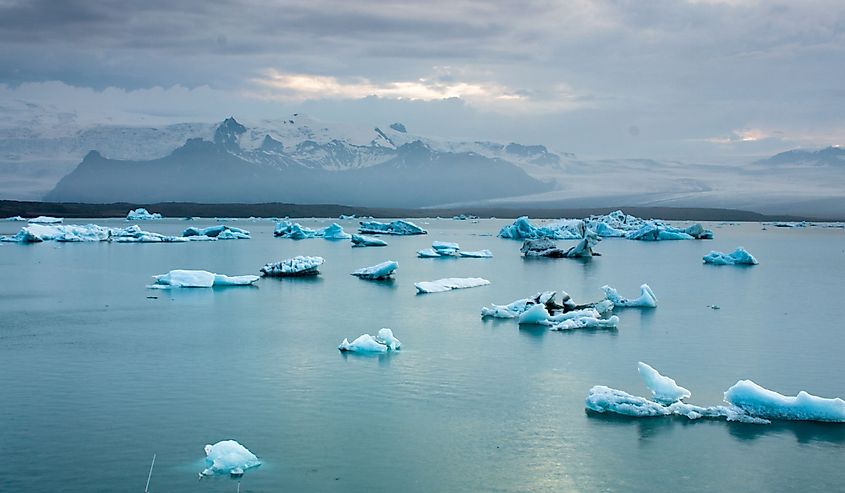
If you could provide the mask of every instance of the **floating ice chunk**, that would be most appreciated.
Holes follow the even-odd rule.
[[[652,367],[643,362],[638,362],[638,373],[651,392],[653,400],[662,404],[671,404],[691,396],[690,391],[677,385],[674,379],[662,375]]]
[[[528,298],[517,300],[507,305],[501,305],[491,304],[491,307],[482,307],[481,312],[481,317],[508,318],[515,318],[532,306],[535,306],[533,300]]]
[[[360,235],[353,234],[351,238],[353,247],[374,247],[387,246],[387,243],[381,239],[368,236]]]
[[[63,218],[59,218],[47,216],[39,216],[28,220],[29,224],[59,224],[63,222]]]
[[[550,315],[544,304],[535,304],[527,309],[518,316],[518,323],[521,325],[549,325],[549,320]]]
[[[205,445],[205,450],[206,456],[205,461],[206,469],[201,472],[202,476],[210,476],[218,474],[241,474],[246,470],[259,466],[261,462],[255,455],[242,445],[236,441],[232,440],[224,440],[212,445]]]
[[[492,258],[493,256],[491,250],[487,249],[476,251],[459,251],[458,253],[461,257],[472,258]]]
[[[277,223],[274,229],[274,236],[299,240],[317,237],[317,232],[312,229],[303,227],[298,223],[293,223],[289,221],[282,221]]]
[[[369,352],[384,353],[390,351],[401,350],[401,342],[395,338],[391,329],[383,327],[375,337],[368,334],[364,334],[355,339],[351,343],[345,338],[338,347],[339,350],[345,352]]]
[[[352,275],[356,276],[363,279],[374,280],[382,280],[390,278],[398,267],[398,263],[391,260],[389,260],[373,266],[361,268],[353,272]]]
[[[336,223],[332,223],[332,224],[328,226],[317,231],[317,236],[323,238],[327,240],[347,240],[351,239],[352,235],[344,231],[343,227]]]
[[[527,216],[523,216],[516,219],[511,225],[505,226],[500,230],[498,236],[503,238],[514,239],[537,239],[544,238],[558,240],[581,239],[584,235],[585,223],[580,220],[560,220],[542,227],[537,227],[533,226]]]
[[[13,217],[8,217],[3,220],[7,221],[22,222],[27,221],[27,219],[21,216],[11,216]]]
[[[249,231],[226,225],[219,225],[205,228],[190,227],[184,230],[182,234],[183,237],[189,237],[204,236],[212,238],[227,239],[250,239],[250,235]],[[228,232],[221,237],[220,234],[226,232]]]
[[[703,257],[704,263],[719,265],[755,265],[759,262],[748,252],[741,246],[735,249],[732,253],[726,254],[721,252],[713,251]]]
[[[713,239],[713,233],[709,230],[705,230],[701,225],[696,223],[685,229],[680,229],[669,226],[657,221],[648,221],[641,227],[635,231],[632,231],[626,234],[626,238],[634,240],[650,241],[671,240]]]
[[[324,263],[324,258],[317,256],[297,256],[278,262],[265,264],[260,271],[262,276],[277,277],[309,276],[319,274],[318,268]]]
[[[162,215],[159,213],[152,213],[148,212],[146,208],[139,208],[134,210],[130,210],[126,218],[127,221],[145,220],[158,220],[162,219]]]
[[[741,409],[747,413],[758,418],[772,419],[835,422],[845,422],[845,401],[839,398],[824,398],[815,396],[803,391],[799,392],[796,396],[786,396],[764,388],[749,380],[740,380],[726,391],[723,399],[728,403]]]
[[[118,228],[107,228],[91,224],[87,225],[52,225],[30,224],[15,235],[0,237],[0,241],[27,243],[50,241],[67,242],[97,242],[108,241],[120,243],[132,242],[139,243],[183,242],[198,239],[214,240],[216,238],[204,237],[194,237],[190,238],[169,236],[143,231],[136,225],[122,229]]]
[[[454,252],[460,250],[459,243],[438,241],[434,241],[432,244],[432,249],[439,252],[441,251]]]
[[[360,222],[359,233],[374,234],[409,235],[427,234],[426,230],[409,221],[401,220],[396,220],[389,223],[383,223],[376,221]]]
[[[616,234],[606,235],[599,233],[602,224],[607,227],[606,231],[621,231],[625,232],[639,229],[646,221],[638,217],[626,214],[622,210],[617,210],[605,215],[593,215],[586,219],[587,224],[590,228],[595,230],[601,236],[617,236]]]
[[[704,229],[702,225],[696,222],[682,231],[691,236],[695,239],[713,239],[715,234],[710,230]]]
[[[599,254],[593,252],[592,248],[597,244],[600,239],[594,232],[588,230],[585,237],[574,246],[566,250],[559,248],[553,240],[547,238],[533,239],[526,239],[520,250],[526,257],[576,258],[583,257],[588,258]]]
[[[638,417],[643,417],[666,416],[672,414],[669,408],[658,403],[646,399],[642,397],[632,395],[626,392],[604,386],[594,386],[589,390],[585,405],[587,409],[595,412],[602,413],[608,412],[622,415]]]
[[[597,329],[601,328],[608,329],[616,328],[618,326],[619,318],[614,315],[607,319],[603,319],[591,316],[583,316],[564,320],[551,326],[549,330],[559,331],[590,328],[591,329]]]
[[[627,234],[627,230],[617,229],[610,225],[606,223],[602,222],[597,222],[590,225],[591,229],[596,232],[597,235],[601,237],[623,237]]]
[[[605,293],[606,298],[612,302],[615,306],[628,307],[640,307],[655,308],[657,305],[657,299],[650,287],[646,284],[642,284],[640,288],[641,293],[639,297],[635,299],[629,299],[621,297],[618,293],[616,289],[606,285],[601,288]]]
[[[155,284],[148,287],[154,288],[171,287],[176,288],[180,287],[191,288],[205,288],[227,286],[234,286],[251,285],[257,281],[260,277],[254,275],[232,276],[217,274],[202,270],[172,270],[166,274],[153,276],[155,280]]]
[[[455,256],[451,254],[442,253],[438,251],[431,248],[426,249],[417,250],[417,257],[422,258],[439,258],[447,256]]]
[[[490,281],[482,278],[446,278],[433,281],[426,281],[414,283],[418,294],[429,293],[435,293],[449,291],[455,289],[471,288],[490,284]]]

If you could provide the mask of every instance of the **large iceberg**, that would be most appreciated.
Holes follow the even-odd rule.
[[[167,236],[141,230],[139,226],[135,225],[125,228],[109,228],[91,224],[85,225],[52,225],[30,224],[22,229],[14,236],[0,236],[0,241],[7,242],[32,243],[49,241],[66,242],[97,242],[108,241],[122,243],[143,243],[180,242],[203,240],[213,240],[217,238],[207,237],[181,237]]]
[[[353,247],[374,247],[387,246],[387,243],[381,239],[363,235],[359,235],[353,234],[351,238]]]
[[[576,258],[589,258],[601,254],[593,252],[592,248],[601,240],[592,230],[585,230],[585,236],[576,245],[565,250],[558,247],[553,240],[547,238],[533,239],[526,239],[520,250],[526,257]]]
[[[724,395],[725,401],[756,417],[770,419],[835,422],[845,422],[845,401],[840,398],[823,398],[812,395],[804,391],[800,391],[796,396],[785,396],[781,394],[764,388],[749,380],[740,380],[726,391]]]
[[[626,307],[640,307],[655,308],[657,305],[657,299],[650,287],[646,284],[642,284],[640,288],[640,297],[633,299],[622,298],[618,293],[616,289],[606,285],[601,288],[605,293],[607,299],[611,301],[615,306]]]
[[[680,229],[672,227],[657,221],[648,221],[643,226],[636,230],[627,233],[625,237],[632,240],[652,241],[671,240],[713,239],[713,235],[712,231],[706,230],[699,224],[694,224],[684,229]]]
[[[398,266],[398,263],[394,261],[389,260],[369,267],[365,267],[352,272],[353,275],[363,279],[374,280],[384,280],[390,278]]]
[[[704,263],[719,265],[756,265],[759,261],[741,246],[735,249],[732,253],[728,254],[722,253],[723,252],[712,251],[703,257]]]
[[[218,225],[205,228],[190,227],[184,230],[182,234],[183,237],[191,237],[202,236],[220,239],[250,239],[250,232],[242,229],[225,225]]]
[[[652,394],[652,399],[657,402],[663,404],[671,404],[691,396],[691,391],[677,385],[674,379],[662,375],[652,367],[643,362],[638,362],[638,373]]]
[[[309,228],[303,227],[298,223],[293,223],[289,221],[281,221],[275,225],[274,232],[274,236],[298,240],[312,238],[316,237],[317,232],[314,230]]]
[[[418,294],[443,292],[458,289],[477,287],[490,284],[490,281],[482,278],[446,278],[433,281],[426,281],[414,283]]]
[[[368,334],[364,334],[350,342],[345,337],[337,349],[343,352],[380,353],[399,350],[401,349],[401,342],[395,338],[391,329],[387,328],[383,328],[379,330],[377,337]]]
[[[317,236],[323,238],[327,240],[347,240],[351,239],[352,235],[344,231],[343,227],[336,223],[332,223],[332,224],[328,226],[317,231]]]
[[[201,473],[202,476],[211,476],[219,474],[231,474],[236,476],[240,476],[247,470],[261,465],[261,461],[251,452],[241,444],[234,440],[224,440],[212,445],[208,444],[204,446],[206,455],[205,462],[206,468]]]
[[[359,232],[367,234],[379,234],[402,235],[412,235],[427,234],[426,230],[409,221],[401,220],[396,220],[389,223],[383,223],[376,221],[360,222]]]
[[[236,286],[251,285],[259,280],[259,276],[252,275],[234,276],[229,276],[217,274],[202,270],[172,270],[166,274],[153,276],[155,283],[147,287],[160,289],[169,288],[204,288],[228,286]]]
[[[134,210],[130,210],[126,218],[127,221],[148,220],[158,220],[162,219],[162,215],[159,213],[152,213],[148,212],[146,208],[139,208]]]
[[[59,218],[48,216],[40,216],[27,220],[31,224],[59,224],[63,222],[63,218]]]
[[[265,264],[260,271],[262,276],[277,277],[310,276],[319,274],[319,268],[324,262],[324,258],[317,256],[298,256],[293,258],[289,258],[279,262]]]
[[[523,216],[518,218],[510,225],[502,227],[497,235],[503,238],[520,240],[545,238],[555,240],[562,240],[579,239],[584,236],[585,223],[581,220],[574,219],[562,219],[556,222],[540,227],[533,226],[527,216]]]

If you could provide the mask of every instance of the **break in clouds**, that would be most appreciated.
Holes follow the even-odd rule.
[[[422,134],[447,138],[516,140],[592,157],[647,157],[719,162],[767,155],[794,147],[818,147],[840,144],[845,134],[843,76],[845,72],[845,7],[839,2],[688,1],[630,2],[535,2],[513,6],[481,2],[427,2],[416,6],[398,2],[178,2],[58,2],[2,0],[0,8],[0,102],[9,124],[42,125],[31,104],[68,121],[149,125],[189,121],[219,121],[230,114],[243,118],[277,118],[304,111],[321,120],[368,124],[399,119]]]

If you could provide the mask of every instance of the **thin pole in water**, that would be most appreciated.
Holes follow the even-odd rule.
[[[144,493],[149,493],[149,486],[153,469],[156,457],[156,454],[154,454],[151,464],[151,465]]]

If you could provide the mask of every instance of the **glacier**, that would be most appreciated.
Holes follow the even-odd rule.
[[[376,247],[387,246],[387,243],[381,239],[368,236],[354,234],[351,236],[352,246],[355,247]]]
[[[482,278],[446,278],[433,281],[425,281],[414,283],[418,294],[446,292],[451,290],[476,287],[490,284],[490,281]]]
[[[652,399],[657,402],[663,404],[671,404],[691,396],[691,391],[677,385],[674,379],[662,375],[651,366],[643,362],[638,362],[638,373],[652,394]]]
[[[226,239],[250,239],[250,232],[242,229],[225,225],[218,225],[205,228],[190,227],[184,230],[182,234],[183,237],[192,237],[203,236],[212,238],[216,238],[221,240]]]
[[[153,276],[155,283],[147,287],[160,289],[171,288],[204,288],[230,286],[238,286],[251,285],[259,280],[259,276],[252,275],[234,276],[228,276],[214,273],[202,270],[171,270],[167,274],[157,275]]]
[[[703,262],[708,264],[719,265],[758,265],[758,260],[741,246],[729,254],[721,253],[723,252],[712,251],[703,257]]]
[[[737,407],[754,416],[767,419],[813,421],[830,422],[845,422],[845,401],[840,398],[823,398],[801,391],[795,396],[786,396],[762,387],[750,380],[740,380],[726,391],[724,395],[724,400],[732,405]]]
[[[126,221],[149,220],[158,220],[162,219],[162,215],[159,213],[152,213],[148,212],[146,208],[139,208],[134,210],[130,210],[126,217]]]
[[[395,220],[389,223],[385,223],[374,221],[360,222],[359,233],[368,234],[412,235],[427,234],[426,230],[409,221],[403,220]]]
[[[324,258],[317,256],[297,256],[278,262],[265,264],[260,271],[262,276],[277,277],[309,276],[319,274],[319,268],[324,262]]]
[[[384,280],[390,278],[398,267],[398,263],[395,261],[390,260],[371,266],[362,268],[355,271],[350,274],[363,279],[374,280]]]
[[[377,337],[369,334],[364,334],[350,342],[345,337],[338,347],[339,351],[346,352],[377,353],[384,353],[401,349],[401,342],[395,338],[391,329],[387,328],[383,328],[379,330]]]
[[[210,476],[222,474],[242,475],[244,471],[261,465],[261,461],[250,451],[235,440],[224,440],[218,442],[213,445],[207,444],[204,448],[206,454],[205,463],[206,468],[201,472],[201,476]]]
[[[657,305],[657,299],[650,287],[646,284],[642,284],[640,287],[640,297],[633,299],[622,298],[615,289],[607,285],[601,287],[604,292],[607,299],[611,301],[615,306],[626,307],[638,307],[655,308]]]

